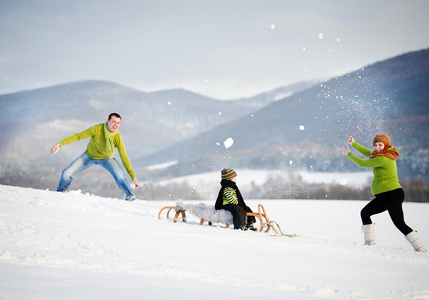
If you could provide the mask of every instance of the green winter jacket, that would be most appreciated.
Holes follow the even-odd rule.
[[[223,192],[223,205],[230,205],[228,204],[238,205],[238,197],[235,189],[231,187],[226,187]]]
[[[103,159],[108,157],[106,149],[106,141],[104,133],[104,123],[100,124],[94,125],[87,129],[79,133],[70,136],[64,139],[59,143],[61,146],[69,144],[73,142],[77,141],[91,137],[86,150],[87,155],[94,159]],[[119,131],[113,137],[113,141],[114,145],[118,150],[120,157],[125,168],[132,179],[136,178],[136,176],[126,152],[124,142],[121,135]]]
[[[393,160],[384,156],[377,156],[368,160],[359,158],[350,152],[346,155],[350,160],[360,167],[367,168],[373,168],[373,172],[374,176],[372,183],[371,188],[373,195],[375,195],[397,189],[401,187],[398,179],[396,161]],[[363,155],[370,158],[372,152],[371,150],[361,145],[356,142],[353,142],[352,146]]]

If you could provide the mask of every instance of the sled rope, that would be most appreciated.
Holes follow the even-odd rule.
[[[277,222],[273,221],[269,221],[269,223],[265,224],[264,227],[269,227],[268,229],[268,231],[271,227],[275,233],[270,236],[285,236],[290,238],[297,237],[299,236],[295,234],[284,234],[281,230],[280,226]],[[276,225],[277,227],[277,229],[273,226]]]

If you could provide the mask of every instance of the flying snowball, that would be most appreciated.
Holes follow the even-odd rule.
[[[224,145],[226,149],[230,147],[231,147],[234,142],[232,138],[228,138],[228,139],[224,141]]]
[[[300,125],[299,128],[302,132],[303,129],[304,131],[305,129],[304,125]]]
[[[275,24],[271,24],[271,30],[275,30],[273,29],[277,26]]]
[[[319,35],[319,39],[323,39],[324,36],[323,33],[320,32]]]

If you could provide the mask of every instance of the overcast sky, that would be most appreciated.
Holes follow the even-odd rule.
[[[194,1],[178,0],[0,0],[0,94],[89,79],[105,80],[146,91],[181,88],[219,99],[228,99],[251,96],[278,87],[305,80],[342,74],[400,54],[429,47],[429,0],[312,0],[198,0]]]

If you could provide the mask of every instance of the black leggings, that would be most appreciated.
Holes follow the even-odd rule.
[[[375,195],[375,199],[368,203],[361,211],[361,217],[363,225],[373,224],[370,217],[373,215],[378,214],[387,210],[395,226],[405,235],[407,235],[413,231],[404,221],[404,216],[402,206],[405,197],[403,189],[399,188],[394,190],[379,194]]]
[[[230,211],[233,216],[234,229],[239,229],[247,224],[252,224],[256,222],[256,220],[254,216],[247,216],[246,212],[252,212],[252,211],[248,206],[242,207],[238,205],[234,205],[230,204],[228,205],[223,205],[222,209],[224,209]]]

